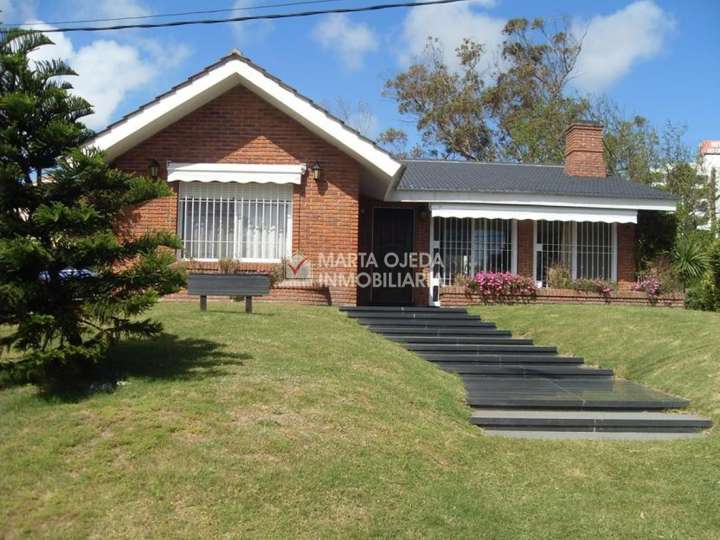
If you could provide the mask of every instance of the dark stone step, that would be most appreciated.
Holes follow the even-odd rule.
[[[444,344],[467,345],[497,344],[518,345],[533,345],[532,339],[520,339],[509,336],[433,336],[411,335],[400,336],[394,335],[386,335],[387,339],[412,346],[422,344],[435,344],[439,345]]]
[[[462,312],[371,312],[347,312],[348,317],[355,319],[369,320],[376,319],[404,320],[411,319],[453,320],[468,320],[479,321],[480,317]]]
[[[464,379],[469,405],[476,407],[511,408],[597,409],[616,410],[650,410],[682,408],[689,404],[686,400],[628,381],[618,379],[592,378],[557,378],[553,379],[537,377],[530,378],[510,377],[475,377]]]
[[[455,319],[451,320],[435,319],[370,319],[360,318],[356,321],[371,328],[393,326],[393,327],[402,326],[428,328],[453,327],[488,328],[495,328],[495,323],[486,322],[476,319]]]
[[[373,331],[387,337],[416,336],[451,336],[455,337],[466,336],[502,336],[511,337],[512,333],[507,330],[499,330],[495,328],[481,327],[434,327],[430,328],[422,327],[412,327],[374,326],[369,326],[368,328]]]
[[[427,360],[438,364],[442,366],[449,364],[462,364],[470,366],[475,365],[498,365],[502,364],[509,365],[580,365],[584,363],[584,359],[580,357],[565,357],[554,354],[505,354],[451,353],[417,352],[421,357]]]
[[[549,378],[566,377],[613,377],[613,370],[591,368],[575,365],[541,364],[530,365],[526,364],[479,364],[464,362],[459,363],[453,362],[445,362],[437,365],[444,370],[462,375],[464,381],[476,376],[517,377],[545,377]]]
[[[551,354],[557,352],[556,347],[551,346],[519,345],[514,345],[510,342],[507,344],[456,344],[405,343],[406,348],[412,351],[435,352],[462,352],[471,353],[471,352],[488,354],[497,353],[532,354]]]
[[[467,309],[458,307],[456,308],[412,306],[402,306],[398,307],[390,306],[341,306],[338,310],[348,313],[360,313],[364,312],[377,313],[412,313],[421,312],[444,313],[467,313]]]
[[[509,409],[478,409],[473,412],[470,422],[478,426],[490,429],[515,430],[583,431],[616,431],[670,433],[679,433],[699,431],[710,428],[713,424],[709,419],[692,415],[655,412],[595,411],[568,411]]]

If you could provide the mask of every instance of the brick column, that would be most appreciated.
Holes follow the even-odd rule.
[[[617,224],[617,278],[619,283],[626,285],[635,281],[636,268],[634,252],[635,232],[635,224]]]
[[[533,278],[534,237],[533,239],[534,229],[534,222],[530,220],[517,221],[517,274]]]

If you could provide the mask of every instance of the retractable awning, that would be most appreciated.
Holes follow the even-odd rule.
[[[277,165],[273,164],[206,163],[190,163],[168,162],[167,168],[168,172],[168,182],[211,182],[234,183],[266,183],[289,184],[300,184],[306,169],[306,164]]]
[[[547,206],[513,205],[473,204],[467,203],[432,203],[431,208],[432,216],[444,218],[474,218],[560,221],[623,223],[637,223],[637,210],[576,207]]]

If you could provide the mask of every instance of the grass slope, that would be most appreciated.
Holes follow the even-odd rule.
[[[43,398],[28,387],[0,390],[0,537],[303,537],[358,537],[647,538],[717,538],[720,533],[720,437],[714,434],[698,440],[655,443],[522,441],[487,437],[469,424],[460,380],[356,325],[332,308],[258,306],[258,315],[246,316],[239,305],[215,304],[204,314],[193,304],[162,304],[153,313],[165,322],[167,334],[157,342],[128,344],[114,352],[118,361],[128,365],[128,383],[113,394],[96,394],[75,403]],[[718,316],[677,311],[592,307],[534,307],[480,309],[484,316],[605,364],[621,367],[628,376],[693,398],[701,411],[717,414],[718,363],[712,356],[720,343]],[[683,372],[655,354],[676,352]],[[670,351],[656,343],[673,335],[680,343]]]

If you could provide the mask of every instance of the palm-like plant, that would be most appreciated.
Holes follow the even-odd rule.
[[[684,287],[690,283],[701,278],[705,273],[709,266],[709,257],[706,249],[702,242],[695,236],[682,235],[677,238],[672,253],[672,258],[673,270],[681,279]]]

